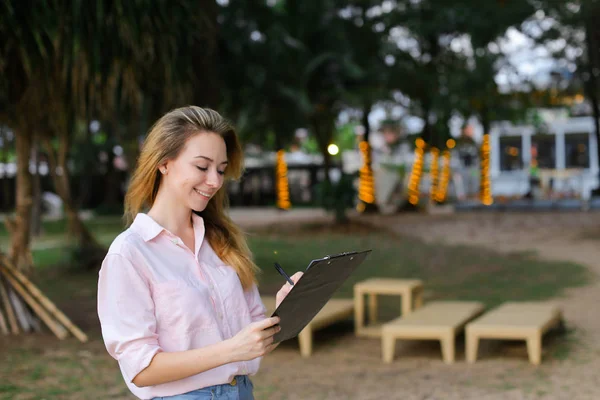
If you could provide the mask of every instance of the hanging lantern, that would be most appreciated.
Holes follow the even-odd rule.
[[[442,160],[441,177],[439,181],[439,185],[436,194],[437,194],[436,201],[440,203],[445,202],[447,195],[447,190],[450,177],[450,164],[451,154],[449,150],[444,150],[442,154]]]
[[[369,143],[366,141],[361,141],[359,144],[359,148],[361,153],[363,162],[359,172],[359,185],[358,196],[360,201],[357,206],[357,210],[361,212],[365,211],[367,204],[375,204],[375,192],[373,172],[371,165],[371,151]]]
[[[409,203],[413,205],[417,205],[419,201],[419,187],[422,174],[423,165],[424,151],[426,145],[424,140],[422,138],[418,138],[415,142],[416,147],[414,160],[410,178],[408,186],[408,199]]]
[[[489,134],[484,134],[480,152],[481,164],[480,170],[481,174],[480,179],[480,198],[481,202],[485,205],[491,205],[493,202],[491,191],[490,166],[490,152],[491,148]]]
[[[289,187],[287,173],[287,165],[284,158],[285,154],[284,150],[279,150],[276,154],[276,180],[277,202],[277,207],[283,210],[288,210],[291,206],[289,191]]]
[[[430,174],[431,178],[430,189],[430,197],[431,201],[435,201],[437,199],[437,195],[439,180],[439,150],[433,146],[430,151],[431,157]]]

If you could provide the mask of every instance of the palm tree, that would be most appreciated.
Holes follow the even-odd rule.
[[[1,111],[0,120],[7,123],[18,134],[16,143],[18,162],[16,218],[6,223],[11,231],[11,258],[21,269],[32,263],[29,254],[29,221],[31,213],[31,177],[28,166],[33,133],[40,135],[49,157],[55,189],[64,202],[70,234],[82,248],[99,248],[93,236],[81,221],[70,191],[69,158],[77,120],[88,121],[93,116],[112,122],[113,134],[120,140],[127,141],[127,135],[120,135],[121,126],[127,126],[139,118],[143,106],[152,118],[170,108],[194,97],[194,77],[205,78],[194,67],[191,49],[196,49],[206,42],[214,41],[214,15],[207,15],[197,2],[184,0],[168,3],[164,2],[94,1],[54,0],[32,8],[23,2],[5,1],[0,6],[0,87],[6,95],[0,98]],[[204,30],[213,32],[213,37],[203,37]]]

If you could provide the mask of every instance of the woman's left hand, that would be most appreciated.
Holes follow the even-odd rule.
[[[282,301],[288,295],[291,290],[293,286],[286,282],[277,293],[276,296],[276,309]],[[290,277],[294,284],[302,277],[303,273],[299,271]]]

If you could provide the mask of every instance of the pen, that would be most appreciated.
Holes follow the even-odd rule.
[[[275,262],[275,267],[278,272],[286,279],[291,286],[294,286],[294,282],[291,279],[277,262]]]

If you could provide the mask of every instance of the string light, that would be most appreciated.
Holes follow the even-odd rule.
[[[276,154],[276,175],[277,203],[277,207],[283,210],[288,210],[291,206],[289,191],[289,187],[287,173],[287,165],[284,158],[285,152],[282,150],[278,150]]]
[[[369,143],[366,141],[361,141],[359,144],[359,149],[362,156],[363,163],[359,171],[359,187],[358,194],[360,202],[357,206],[357,210],[362,213],[366,208],[366,204],[373,204],[375,201],[375,193],[373,171],[371,165],[371,151]]]
[[[423,163],[424,150],[425,146],[425,142],[422,138],[418,138],[415,142],[416,147],[414,160],[408,187],[408,199],[409,203],[413,205],[417,205],[419,201],[419,188],[420,180],[422,175]]]
[[[484,134],[480,152],[481,164],[481,175],[480,179],[481,183],[480,194],[480,198],[481,202],[485,205],[491,205],[493,202],[491,191],[490,166],[490,150],[491,150],[489,134]]]
[[[335,144],[331,143],[333,144],[329,144],[327,150],[330,155],[337,155],[339,152],[339,147]]]
[[[430,149],[431,157],[431,161],[430,174],[431,178],[430,191],[430,198],[432,201],[437,200],[438,194],[439,169],[439,149],[434,147]]]
[[[450,162],[451,154],[449,150],[444,150],[442,154],[443,164],[442,166],[441,177],[437,191],[436,201],[440,203],[444,202],[446,200],[447,192],[448,185],[450,177]]]

